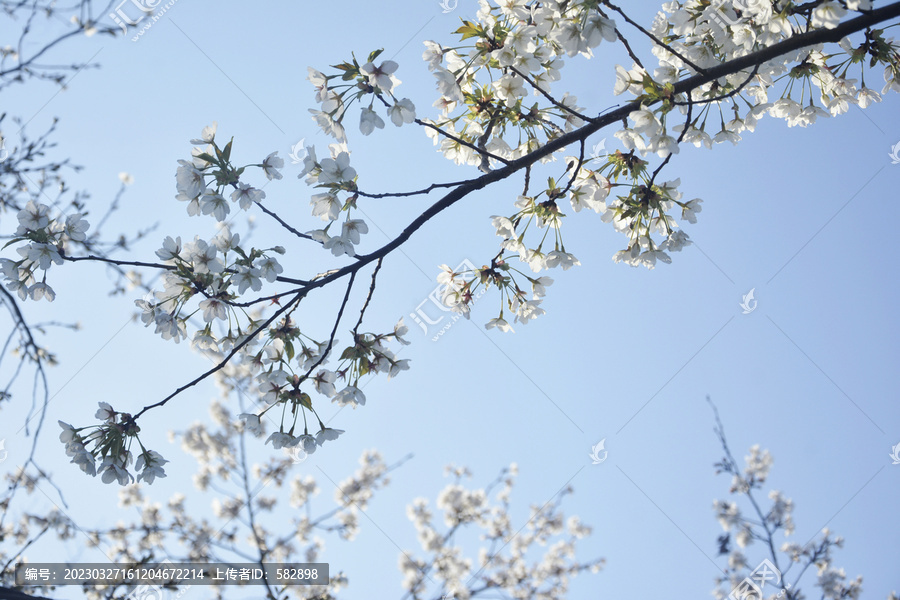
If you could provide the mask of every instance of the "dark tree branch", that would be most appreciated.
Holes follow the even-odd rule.
[[[408,192],[369,193],[358,190],[355,190],[357,194],[364,197],[376,199],[390,197],[406,197],[418,195],[425,195],[436,189],[457,187],[458,186],[468,182],[468,180],[453,182],[432,184],[426,188],[419,190]]]
[[[330,350],[357,272],[372,261],[379,261],[402,245],[428,221],[470,194],[531,166],[541,159],[573,143],[582,143],[591,135],[605,127],[626,118],[632,112],[641,109],[641,103],[636,100],[589,122],[580,128],[549,141],[542,147],[527,155],[511,161],[501,159],[447,133],[436,126],[417,119],[415,123],[433,129],[446,136],[502,163],[503,167],[462,183],[428,208],[408,225],[398,236],[380,248],[366,255],[357,255],[355,263],[332,271],[322,277],[302,284],[294,299],[276,312],[260,326],[232,349],[230,353],[213,368],[181,387],[159,402],[146,406],[135,415],[135,419],[152,408],[164,405],[174,397],[223,368],[238,351],[282,314],[301,301],[310,292],[350,274],[350,280],[326,351],[304,377],[304,380],[322,362]],[[851,33],[900,15],[900,1],[845,22],[834,29],[807,32],[756,52],[724,63],[677,82],[674,86],[674,94],[690,93],[694,89],[727,75],[739,72],[798,49],[821,43],[838,41]],[[653,100],[647,106],[656,105],[661,100]],[[156,266],[145,262],[144,266]]]

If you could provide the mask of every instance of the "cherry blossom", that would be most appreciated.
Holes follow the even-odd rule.
[[[371,61],[362,66],[362,71],[366,74],[371,85],[376,86],[385,92],[390,92],[394,86],[400,83],[392,74],[399,68],[398,63],[389,60],[376,67]]]
[[[283,159],[277,156],[278,151],[271,153],[263,160],[262,166],[267,179],[272,180],[278,180],[282,179],[282,174],[277,170],[283,168],[284,164]]]

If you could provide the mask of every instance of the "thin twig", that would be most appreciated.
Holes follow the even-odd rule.
[[[296,294],[294,300],[282,307],[254,331],[248,335],[231,350],[226,357],[212,368],[205,372],[188,383],[180,387],[160,401],[144,407],[132,417],[135,421],[143,414],[149,410],[166,404],[173,398],[187,389],[196,385],[210,376],[222,369],[230,360],[236,354],[253,339],[284,312],[291,308],[292,305],[302,300],[308,292],[305,289]]]
[[[302,239],[313,240],[312,236],[301,232],[297,230],[284,221],[281,217],[263,205],[261,202],[257,201],[256,203],[262,211],[277,221],[283,227],[296,236],[302,238]]]
[[[740,84],[733,90],[725,94],[716,97],[696,100],[691,99],[691,94],[686,95],[690,99],[686,102],[673,101],[673,105],[682,106],[692,103],[699,104],[704,104],[716,102],[730,98],[741,92],[757,74],[759,69],[759,64],[755,65],[751,74]]]
[[[652,40],[656,44],[675,55],[699,74],[706,74],[707,71],[694,63],[682,54],[664,42],[626,15],[622,9],[609,2],[604,2],[604,4],[621,15],[627,22]]]
[[[484,150],[472,143],[451,134],[445,131],[439,127],[433,124],[424,122],[418,118],[413,121],[421,126],[430,128],[450,139],[475,151],[479,154],[498,161],[505,165],[509,165],[510,161],[502,158]]]
[[[376,279],[383,262],[383,258],[380,258],[377,262],[376,266],[372,274],[371,283],[365,302],[362,308],[357,322],[352,331],[354,341],[356,338],[358,333],[358,329],[362,323],[366,311],[374,294],[376,283]]]
[[[337,331],[345,309],[347,305],[349,298],[355,279],[356,271],[352,271],[347,287],[330,335],[325,351],[321,353],[318,359],[300,379],[301,383],[306,380],[309,376],[328,356],[332,349]]]
[[[516,68],[512,66],[508,68],[521,77],[535,89],[543,95],[550,102],[560,109],[573,115],[586,122],[591,122],[595,119],[586,116],[554,99],[551,95],[539,86],[525,74],[520,71]]]
[[[472,180],[463,180],[461,181],[432,184],[426,188],[419,190],[408,192],[369,193],[358,190],[355,190],[357,194],[364,197],[376,199],[391,197],[406,197],[418,195],[425,195],[437,189],[455,187],[469,182]]]

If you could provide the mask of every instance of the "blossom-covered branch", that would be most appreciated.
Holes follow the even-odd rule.
[[[438,277],[445,306],[466,317],[477,294],[496,287],[500,311],[484,326],[507,332],[540,316],[550,278],[542,272],[581,265],[567,236],[567,205],[576,213],[588,208],[628,240],[614,261],[652,268],[692,242],[678,221],[696,222],[702,200],[683,198],[681,179],[660,180],[683,144],[737,143],[766,114],[806,127],[821,116],[842,114],[852,102],[863,106],[882,99],[873,89],[857,89],[847,71],[884,67],[885,92],[900,90],[899,47],[874,26],[900,15],[900,2],[876,9],[863,0],[842,6],[827,0],[800,6],[761,2],[750,7],[667,3],[648,29],[637,24],[618,7],[607,3],[481,3],[478,13],[455,31],[460,44],[451,48],[429,40],[423,56],[437,80],[437,119],[420,118],[411,99],[397,96],[399,64],[374,51],[363,62],[353,55],[327,72],[308,69],[318,108],[310,111],[315,122],[334,140],[323,157],[308,146],[300,177],[315,190],[310,199],[311,217],[321,225],[305,232],[262,203],[267,194],[252,178],[254,171],[270,182],[281,180],[284,161],[273,151],[261,161],[241,164],[233,138],[223,141],[216,122],[204,128],[176,172],[176,196],[191,217],[212,217],[221,229],[213,239],[166,237],[156,254],[160,262],[119,260],[88,252],[77,255],[66,248],[88,240],[85,214],[52,215],[48,205],[32,200],[18,211],[19,227],[10,239],[20,258],[0,260],[8,288],[24,299],[54,299],[47,275],[53,265],[87,261],[152,270],[161,276],[163,288],[137,302],[144,324],[174,343],[190,338],[192,348],[215,357],[216,366],[128,419],[106,419],[92,439],[74,438],[74,460],[86,465],[84,442],[100,440],[119,483],[130,479],[114,470],[128,463],[128,444],[138,436],[137,418],[235,362],[254,372],[263,410],[242,415],[252,427],[276,407],[282,413],[280,430],[268,438],[276,448],[303,446],[307,453],[339,434],[319,421],[312,392],[342,406],[365,404],[359,380],[383,372],[390,378],[410,367],[387,344],[405,344],[402,318],[388,333],[359,333],[383,261],[426,224],[457,203],[498,182],[522,175],[525,189],[506,214],[490,216],[501,247],[484,265],[458,273],[444,265]],[[484,171],[479,177],[425,186],[414,192],[362,193],[359,174],[351,163],[350,138],[344,123],[357,108],[362,136],[386,127],[384,115],[396,126],[419,124],[448,160]],[[575,96],[551,91],[562,79],[565,60],[579,56],[590,60],[602,43],[622,41],[634,58],[636,53],[611,17],[615,12],[653,42],[649,50],[660,62],[651,74],[638,59],[630,69],[616,66],[613,93],[631,95],[631,100],[603,114],[579,107]],[[225,224],[234,207],[247,212],[259,208],[292,236],[315,242],[338,262],[324,273],[287,277],[284,245],[256,248]],[[392,239],[378,248],[361,250],[369,227],[358,208],[359,199],[425,195],[435,191],[443,193]],[[290,317],[304,298],[348,277],[330,336],[317,340],[314,323],[299,323]],[[373,262],[377,264],[349,345],[338,349],[336,336],[356,275]],[[614,126],[622,148],[603,155],[588,151],[590,136]],[[577,154],[552,163],[575,143]],[[319,422],[316,436],[308,430],[307,416]],[[840,42],[834,53],[824,53],[821,44]],[[546,185],[533,176],[538,168],[547,171]],[[718,120],[722,128],[712,136],[705,128]],[[864,31],[865,41],[858,45],[848,36]],[[288,302],[267,316],[268,303]],[[326,366],[334,348],[337,366]],[[792,97],[799,88],[806,107]],[[769,103],[769,93],[781,93],[780,99]],[[849,8],[862,14],[845,20]],[[528,84],[537,100],[527,100]]]

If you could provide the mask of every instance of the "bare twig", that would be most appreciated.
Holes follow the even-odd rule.
[[[692,68],[699,74],[705,74],[706,70],[701,68],[679,52],[661,40],[649,31],[633,20],[620,8],[607,1],[603,3],[619,14],[631,25],[637,29],[659,46],[670,52]]]
[[[135,421],[143,414],[149,410],[166,404],[173,398],[188,389],[196,385],[218,371],[225,367],[231,359],[236,354],[253,339],[281,315],[305,297],[307,290],[302,290],[296,294],[295,298],[277,311],[250,334],[246,336],[242,341],[235,345],[225,358],[210,369],[186,384],[180,387],[163,399],[153,404],[145,406],[137,413],[132,417]]]
[[[516,68],[512,66],[508,68],[522,78],[545,97],[549,101],[557,107],[566,112],[573,115],[586,122],[591,122],[595,119],[586,116],[554,99],[551,95],[542,88],[527,75]]]
[[[436,131],[442,135],[450,139],[475,151],[479,154],[495,160],[508,166],[511,162],[478,147],[477,145],[460,138],[449,133],[434,124],[427,123],[419,119],[415,119],[414,122],[421,126],[430,128]]]
[[[361,326],[366,311],[374,294],[376,283],[376,279],[379,271],[380,271],[383,261],[383,257],[377,261],[376,266],[372,273],[371,284],[364,304],[362,308],[357,322],[352,331],[354,340],[357,336],[359,327]]]

